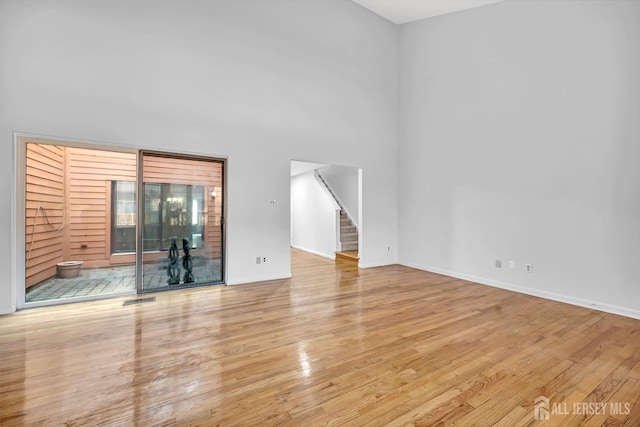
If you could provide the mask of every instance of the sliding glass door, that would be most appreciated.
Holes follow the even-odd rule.
[[[24,200],[24,242],[24,287],[18,289],[19,307],[42,305],[53,303],[223,283],[224,279],[223,181],[224,160],[163,153],[128,151],[24,136],[18,138],[24,172]]]
[[[138,201],[140,208],[139,221],[143,225],[139,245],[143,250],[140,255],[141,275],[139,289],[141,293],[207,284],[222,283],[224,277],[223,270],[223,162],[218,160],[143,151],[141,158],[139,185],[143,190]]]

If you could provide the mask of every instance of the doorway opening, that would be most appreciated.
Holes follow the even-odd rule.
[[[358,265],[362,248],[361,193],[362,171],[358,168],[291,160],[291,247],[338,261],[350,262]]]
[[[96,147],[92,145],[19,136],[17,141],[24,191],[24,282],[18,293],[18,307],[43,305],[222,283],[224,279],[224,231],[223,226],[224,160],[177,154]]]

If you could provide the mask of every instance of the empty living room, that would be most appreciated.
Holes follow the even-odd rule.
[[[1,219],[0,280],[0,426],[320,426],[640,426],[640,7],[635,0],[0,0],[0,140],[4,142]]]

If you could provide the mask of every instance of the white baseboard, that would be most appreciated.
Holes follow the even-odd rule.
[[[297,245],[291,244],[291,247],[300,250],[316,255],[333,260],[335,260],[335,253],[331,254],[327,254],[299,246]]]
[[[640,320],[640,310],[617,306],[570,296],[507,283],[483,278],[446,270],[434,267],[408,263],[401,263],[401,265],[421,270],[444,275],[498,288],[538,297],[546,299],[587,308]]]
[[[361,268],[365,269],[370,268],[380,267],[399,264],[396,262],[389,262],[385,261],[378,263],[373,263],[367,262],[369,263],[364,263],[361,261],[358,266]]]
[[[270,281],[277,280],[284,280],[292,278],[291,274],[286,276],[282,276],[270,278],[256,279],[242,279],[231,281],[227,281],[224,285],[232,286],[253,283],[257,283]]]

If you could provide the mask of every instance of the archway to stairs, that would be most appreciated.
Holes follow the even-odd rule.
[[[291,160],[291,198],[290,235],[291,247],[328,258],[358,264],[362,248],[362,231],[360,226],[362,214],[361,168],[305,161]]]

